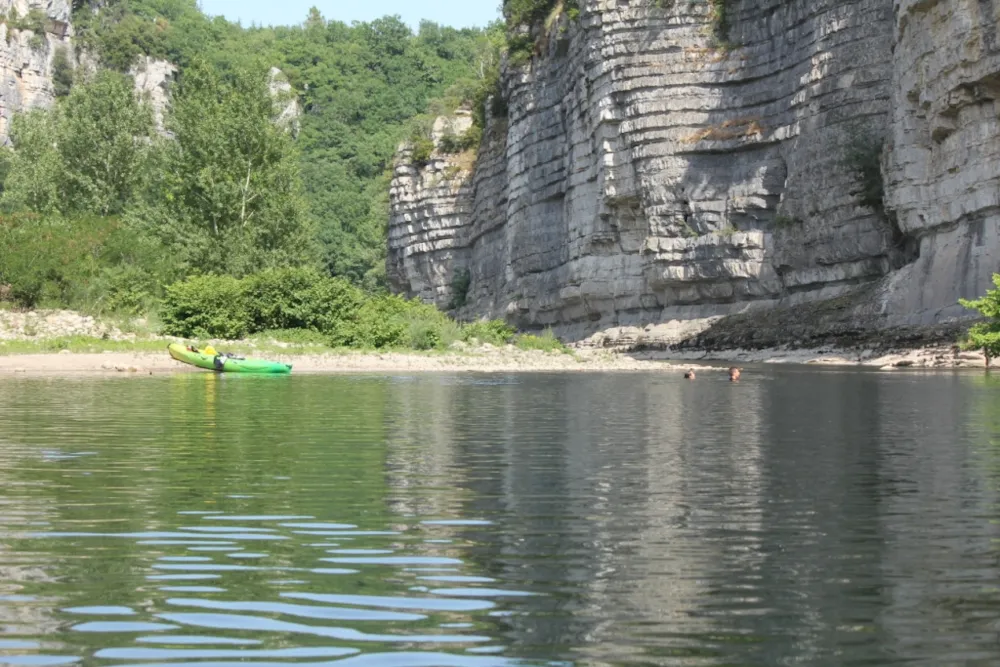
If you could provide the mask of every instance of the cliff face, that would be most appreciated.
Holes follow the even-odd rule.
[[[492,120],[475,169],[468,175],[440,154],[422,169],[401,158],[393,186],[388,273],[396,289],[444,304],[452,301],[452,276],[468,270],[471,281],[464,315],[504,316],[523,328],[553,325],[574,338],[611,327],[686,320],[832,297],[877,282],[879,297],[859,307],[885,324],[933,321],[955,313],[955,298],[980,294],[1000,260],[996,220],[997,164],[989,158],[1000,147],[994,101],[996,7],[991,1],[867,0],[727,0],[723,27],[707,2],[588,0],[578,22],[560,21],[541,42],[544,53],[504,77],[509,116]]]
[[[72,28],[70,24],[71,0],[0,0],[0,11],[6,19],[0,26],[0,143],[5,143],[8,137],[10,120],[17,112],[34,108],[45,108],[51,105],[55,98],[52,76],[53,62],[57,49],[64,48],[69,58],[73,59],[72,44]],[[41,10],[48,19],[43,32],[39,34],[32,30],[13,28],[11,17],[16,13],[20,17],[26,17],[31,9]]]
[[[1000,44],[997,33],[1000,22],[1000,3],[995,0],[895,0],[895,44],[890,149],[887,153],[888,195],[903,230],[920,241],[919,260],[890,276],[884,283],[879,308],[894,319],[920,324],[964,313],[955,300],[979,296],[992,286],[991,275],[1000,271],[1000,95]]]

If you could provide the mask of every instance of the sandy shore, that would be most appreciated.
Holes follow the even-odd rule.
[[[335,353],[303,356],[268,354],[267,358],[293,364],[293,373],[371,373],[446,372],[591,372],[624,371],[681,372],[684,367],[651,359],[637,359],[630,356],[606,351],[583,350],[572,354],[494,348],[442,354],[371,353]],[[151,375],[192,372],[206,372],[173,360],[165,352],[161,353],[138,352],[134,353],[109,352],[97,354],[77,354],[71,353],[15,355],[0,357],[0,374],[128,374]]]
[[[654,335],[657,331],[618,329],[586,340],[570,354],[520,350],[512,346],[467,348],[463,346],[445,354],[333,352],[314,354],[282,354],[278,350],[251,355],[293,364],[295,373],[509,372],[631,372],[642,371],[680,373],[694,363],[703,370],[723,370],[734,364],[800,364],[872,367],[884,370],[922,369],[926,370],[983,369],[986,361],[982,353],[961,351],[952,344],[914,348],[843,349],[834,347],[803,349],[777,347],[755,350],[628,352],[645,335]],[[0,355],[0,374],[154,374],[204,372],[171,359],[164,350],[88,353],[48,353]],[[143,344],[135,334],[126,334],[112,326],[70,311],[51,311],[27,313],[0,311],[0,345],[8,341],[42,341],[78,336],[133,345],[149,350],[149,342],[166,344],[167,340],[149,339]],[[665,324],[660,334],[674,332],[675,324]],[[219,342],[216,346],[224,350],[227,343]]]
[[[293,373],[393,373],[474,372],[487,373],[510,372],[638,372],[681,373],[695,362],[700,371],[723,371],[731,365],[752,364],[804,364],[831,366],[872,367],[887,371],[911,369],[942,370],[966,368],[983,369],[986,363],[982,354],[959,351],[953,348],[929,348],[883,353],[829,349],[809,350],[772,349],[751,351],[739,350],[720,352],[655,352],[630,354],[606,350],[580,349],[571,354],[524,351],[512,348],[489,348],[442,354],[372,353],[336,353],[309,355],[266,355],[271,359],[293,364]],[[165,352],[109,352],[94,354],[59,353],[0,356],[0,375],[19,374],[43,375],[108,374],[155,375],[204,371],[173,360]]]

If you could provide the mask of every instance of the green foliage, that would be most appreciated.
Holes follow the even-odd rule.
[[[851,173],[857,185],[857,189],[852,194],[858,197],[861,204],[870,209],[882,218],[886,215],[884,203],[885,190],[881,162],[884,145],[884,139],[870,131],[863,129],[853,129],[850,135],[845,150],[844,165]]]
[[[959,303],[966,308],[978,311],[987,320],[972,327],[963,346],[967,349],[978,349],[983,351],[987,358],[988,367],[992,358],[1000,357],[1000,274],[994,274],[992,279],[996,289],[988,290],[985,296],[976,300],[961,299]]]
[[[503,28],[457,30],[424,21],[416,33],[396,17],[349,25],[325,19],[315,10],[300,27],[247,28],[202,14],[195,0],[73,0],[75,41],[109,68],[87,81],[73,71],[71,54],[58,47],[52,54],[57,103],[53,111],[21,114],[12,123],[13,150],[0,153],[3,211],[36,212],[49,222],[95,215],[120,218],[139,244],[159,247],[167,259],[149,273],[158,280],[189,274],[251,275],[269,267],[316,265],[375,291],[384,285],[385,233],[392,157],[415,114],[448,111],[486,90],[499,91],[499,65],[505,42]],[[174,138],[167,140],[154,131],[151,109],[134,95],[132,82],[120,73],[134,70],[142,57],[164,58],[180,66],[166,123]],[[103,266],[90,278],[88,299],[112,310],[142,310],[162,288],[133,267]],[[304,112],[297,137],[273,125],[276,110],[268,90],[268,72],[275,65],[287,76]],[[46,19],[37,11],[21,20],[13,12],[7,22],[26,29],[45,28]],[[455,139],[453,148],[464,151],[480,143],[482,121],[475,130]],[[494,107],[502,108],[502,97],[496,94]]]
[[[32,7],[24,17],[20,17],[15,9],[12,9],[7,19],[8,28],[12,30],[19,30],[32,31],[37,36],[43,36],[46,31],[46,27],[48,23],[48,18],[44,11],[37,7]]]
[[[451,282],[452,294],[452,298],[450,304],[450,309],[458,309],[464,307],[467,302],[468,293],[471,286],[471,272],[467,269],[458,269],[453,274]]]
[[[251,320],[243,281],[230,276],[206,275],[192,277],[167,288],[161,315],[164,334],[191,337],[217,337],[229,339],[240,339],[251,333]]]
[[[455,87],[458,81],[473,81],[483,39],[481,30],[455,30],[424,21],[416,35],[396,17],[348,26],[336,21],[328,22],[317,13],[303,26],[250,33],[255,37],[270,36],[272,47],[278,52],[279,64],[294,87],[302,92],[303,115],[300,138],[304,181],[311,213],[319,225],[325,265],[331,273],[376,286],[382,277],[385,255],[385,232],[388,215],[387,195],[392,157],[402,138],[410,138],[410,119],[428,110],[429,100],[440,97],[461,98],[464,85]],[[429,159],[431,147],[422,141],[416,152],[421,161]]]
[[[102,71],[84,85],[75,87],[59,106],[51,112],[38,110],[16,116],[12,124],[11,137],[15,150],[4,186],[4,205],[11,210],[24,209],[40,213],[118,215],[135,199],[139,185],[149,173],[153,121],[151,109],[136,98],[131,79],[112,72]]]
[[[344,279],[326,277],[314,269],[286,269],[269,270],[247,278],[243,282],[250,321],[248,326],[252,331],[301,329],[319,332],[329,332],[350,313],[360,307],[364,300],[364,294]]]
[[[508,52],[511,64],[517,66],[529,61],[538,44],[537,33],[550,31],[559,15],[564,11],[570,20],[576,20],[580,14],[579,0],[503,0],[502,10],[508,26]]]
[[[519,349],[526,350],[537,350],[547,352],[557,352],[569,354],[569,350],[553,333],[550,328],[541,335],[526,334],[518,335],[515,339],[514,343]]]
[[[724,47],[729,47],[729,35],[730,29],[727,0],[710,0],[710,14],[712,21],[713,35],[720,45]]]
[[[229,276],[207,275],[191,277],[168,288],[160,311],[164,333],[183,337],[237,339],[250,335],[265,336],[292,343],[314,343],[321,340],[334,347],[373,349],[399,348],[423,350],[444,349],[456,340],[475,340],[501,345],[511,339],[515,331],[502,322],[480,322],[462,327],[432,306],[393,295],[368,295],[343,279],[324,276],[311,269],[291,269],[267,271],[240,279]]]
[[[298,158],[291,135],[276,124],[277,110],[268,89],[268,72],[256,68],[236,69],[223,76],[205,63],[196,63],[185,71],[173,102],[168,124],[175,140],[161,143],[161,177],[149,186],[144,204],[133,216],[148,229],[180,252],[179,258],[189,270],[244,275],[263,267],[309,264],[315,259],[314,244],[315,235],[302,193]]]
[[[502,7],[503,14],[507,21],[509,26],[515,26],[524,25],[533,26],[544,21],[557,6],[562,4],[562,0],[504,0]]]
[[[57,98],[62,98],[68,96],[73,85],[74,77],[73,65],[70,61],[67,48],[63,46],[60,46],[55,49],[53,56],[52,75],[53,80],[54,92]]]
[[[309,346],[318,346],[325,347],[328,341],[326,335],[317,331],[306,329],[281,329],[277,330],[267,330],[253,336],[254,340],[267,341],[273,341],[292,345]]]
[[[116,219],[91,216],[70,218],[21,214],[0,218],[0,285],[4,285],[9,296],[19,307],[30,308],[42,305],[74,306],[89,311],[112,312],[134,312],[154,299],[159,284],[169,276],[169,268],[163,260],[163,250],[140,237]]]
[[[426,165],[430,160],[435,149],[434,142],[428,138],[421,137],[412,140],[412,149],[411,158],[414,163],[419,166]]]
[[[462,330],[463,340],[469,342],[487,343],[492,345],[499,346],[507,344],[515,334],[515,330],[504,322],[499,320],[482,320],[464,326]]]
[[[314,269],[304,268],[271,269],[242,279],[215,275],[195,276],[168,288],[161,312],[165,333],[178,336],[237,338],[266,331],[283,330],[301,330],[328,334],[356,313],[365,301],[364,293],[342,279],[323,276]]]
[[[442,153],[449,154],[455,154],[478,148],[482,140],[483,134],[482,128],[474,125],[465,132],[460,135],[452,133],[446,133],[441,139],[439,148]]]

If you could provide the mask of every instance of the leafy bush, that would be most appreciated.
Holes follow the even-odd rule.
[[[982,350],[986,357],[986,365],[988,369],[993,358],[1000,357],[1000,274],[994,274],[992,279],[996,289],[988,290],[986,295],[979,299],[973,300],[960,299],[959,303],[966,308],[976,310],[988,320],[973,326],[962,346],[966,349],[975,350]]]
[[[325,334],[316,331],[303,329],[286,329],[282,330],[267,330],[254,335],[253,338],[266,341],[276,341],[282,343],[298,345],[302,345],[325,346],[328,342]]]
[[[159,285],[154,274],[142,267],[131,265],[119,265],[104,268],[97,277],[93,285],[94,289],[90,309],[96,312],[135,316],[151,310],[155,294],[159,291]]]
[[[249,320],[248,326],[252,331],[302,329],[324,332],[330,330],[339,322],[359,307],[363,298],[362,293],[345,280],[327,277],[312,269],[285,268],[268,270],[246,278],[243,282]]]
[[[192,277],[167,288],[161,315],[164,334],[186,337],[240,339],[252,332],[245,286],[243,282],[231,276],[205,275]]]
[[[52,75],[54,91],[57,98],[65,97],[70,93],[74,79],[74,70],[69,58],[67,48],[63,46],[59,46],[54,50],[52,69]]]
[[[192,277],[167,289],[161,313],[164,334],[188,337],[216,337],[234,339],[265,332],[281,332],[282,340],[297,342],[322,340],[332,346],[372,349],[395,348],[433,349],[445,346],[459,337],[457,326],[433,306],[388,295],[369,296],[343,279],[323,276],[314,270],[289,268],[270,270],[241,279],[212,275]]]
[[[435,149],[434,143],[431,139],[422,137],[413,140],[412,159],[415,164],[421,166],[428,164]]]
[[[844,165],[851,173],[857,185],[857,189],[851,193],[859,198],[861,205],[867,207],[881,217],[885,216],[884,195],[885,197],[884,179],[881,167],[881,158],[884,146],[884,139],[870,131],[862,129],[853,129],[845,149]]]
[[[488,321],[482,320],[464,326],[462,330],[464,341],[471,342],[474,340],[480,343],[486,343],[498,346],[504,345],[513,337],[516,332],[514,329],[501,320],[492,320]]]
[[[419,349],[429,349],[439,346],[445,341],[441,333],[447,321],[447,317],[432,307],[415,300],[409,301],[394,294],[369,298],[358,310],[353,318],[343,320],[334,330],[331,339],[332,346],[377,349],[399,347],[415,347]]]
[[[450,132],[445,134],[441,139],[439,147],[442,153],[449,154],[454,154],[478,148],[482,140],[483,134],[483,129],[474,125],[465,132],[459,135]]]
[[[568,348],[548,329],[541,335],[523,334],[516,337],[515,344],[519,349],[526,350],[539,350],[547,352],[551,352],[555,351],[565,353],[569,352]]]
[[[161,249],[114,218],[86,217],[73,218],[19,214],[0,218],[0,285],[6,286],[3,291],[18,307],[29,308],[44,305],[89,309],[103,301],[102,310],[130,311],[149,300],[162,278],[169,273]]]
[[[455,309],[462,308],[467,302],[468,293],[471,286],[471,272],[467,269],[459,269],[454,272],[451,283],[452,291],[452,298],[450,304],[450,309]]]

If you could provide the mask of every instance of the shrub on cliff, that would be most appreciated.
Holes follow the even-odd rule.
[[[1000,274],[994,274],[993,282],[996,288],[988,291],[986,295],[976,300],[960,299],[960,305],[977,311],[987,319],[971,328],[966,339],[963,343],[964,349],[977,350],[982,350],[986,357],[986,367],[990,367],[992,358],[1000,357]]]

